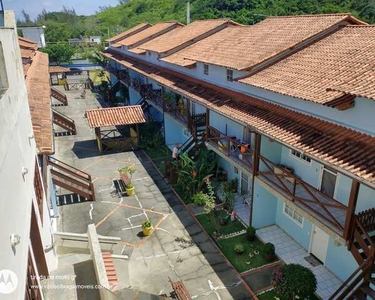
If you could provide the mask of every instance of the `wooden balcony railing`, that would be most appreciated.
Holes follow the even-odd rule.
[[[171,101],[164,101],[164,111],[168,113],[176,119],[184,123],[185,124],[189,123],[188,122],[189,113],[186,107],[187,106],[181,105],[183,106],[177,105]]]
[[[321,219],[338,229],[341,234],[344,229],[344,226],[347,213],[347,207],[341,203],[324,194],[314,187],[303,181],[297,176],[293,174],[293,170],[288,169],[287,167],[276,164],[262,156],[259,156],[260,160],[260,164],[259,177],[274,189],[280,192],[288,199],[299,204],[306,210],[311,211]]]
[[[136,90],[138,92],[140,92],[141,86],[141,81],[138,79],[131,79],[130,82],[131,80],[131,85],[135,91]]]
[[[205,126],[206,124],[206,113],[199,113],[201,114],[196,114],[191,116],[192,125],[193,124],[194,124],[198,127]]]
[[[252,170],[253,158],[253,152],[248,145],[232,137],[230,137],[222,133],[215,128],[211,126],[207,126],[206,131],[207,136],[206,140],[228,156],[236,159],[241,161],[239,163],[246,165],[250,171]]]
[[[129,87],[131,85],[131,81],[130,76],[128,72],[129,71],[123,70],[119,70],[118,72],[118,76],[119,80],[123,82],[123,83]]]
[[[375,230],[375,208],[372,208],[358,213],[357,216],[357,217],[359,221],[367,232],[370,232]]]

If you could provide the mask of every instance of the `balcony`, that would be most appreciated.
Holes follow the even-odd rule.
[[[164,111],[170,115],[175,119],[183,123],[183,124],[187,124],[188,122],[189,117],[189,113],[185,105],[176,104],[176,103],[169,101],[164,101]]]
[[[125,85],[129,87],[131,85],[131,81],[130,76],[128,72],[129,71],[123,70],[119,70],[117,74],[119,80],[125,84]]]
[[[342,236],[344,230],[347,213],[347,206],[324,194],[314,187],[310,185],[294,174],[292,170],[285,166],[277,164],[264,157],[259,154],[259,165],[258,178],[274,190],[324,224]],[[221,152],[236,163],[244,167],[249,172],[253,173],[253,150],[249,148],[242,142],[233,137],[228,136],[211,126],[207,126],[207,141],[210,146]]]
[[[276,164],[263,156],[259,156],[260,160],[260,169],[258,173],[258,177],[269,186],[281,194],[287,199],[293,202],[297,205],[341,235],[342,235],[344,229],[347,212],[347,207],[334,199],[324,194],[295,175],[292,170],[285,166]]]
[[[253,166],[253,152],[249,145],[233,137],[230,137],[222,133],[215,128],[211,126],[207,126],[207,142],[212,146],[239,164],[245,166],[248,171],[252,172]]]

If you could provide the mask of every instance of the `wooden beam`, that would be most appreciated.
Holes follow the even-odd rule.
[[[354,216],[355,216],[356,205],[357,203],[360,186],[360,182],[354,179],[353,178],[352,182],[350,195],[348,203],[348,207],[346,217],[345,225],[343,235],[344,239],[348,241],[352,239],[350,235],[352,225]]]
[[[250,210],[249,222],[250,226],[252,225],[253,213],[254,190],[255,182],[255,177],[258,175],[259,167],[260,145],[261,143],[261,135],[257,133],[253,133],[255,134],[255,142],[253,154],[253,163],[252,176],[252,180],[251,197],[249,206]]]
[[[103,147],[102,143],[101,132],[100,127],[96,127],[95,129],[95,133],[98,145],[99,152],[102,153],[103,151]]]

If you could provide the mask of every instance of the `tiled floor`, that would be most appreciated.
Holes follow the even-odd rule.
[[[244,203],[243,201],[243,197],[242,196],[237,194],[235,197],[236,202],[235,202],[234,206],[234,210],[239,218],[248,226],[249,224],[250,212],[250,208],[248,203]]]
[[[286,233],[276,225],[275,225],[257,230],[257,235],[265,242],[269,242],[274,244],[276,249],[276,254],[286,263],[296,263],[304,266],[312,270],[316,277],[318,284],[317,294],[323,299],[328,299],[337,289],[342,283],[335,275],[322,265],[315,267],[313,267],[303,258],[309,255],[303,248]]]

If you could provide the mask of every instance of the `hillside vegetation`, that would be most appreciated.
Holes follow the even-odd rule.
[[[65,9],[61,12],[42,12],[34,22],[39,25],[47,25],[47,38],[50,42],[65,41],[69,37],[77,37],[81,35],[100,35],[107,37],[109,32],[111,36],[142,22],[156,23],[160,21],[173,20],[186,23],[186,6],[187,0],[131,0],[123,4],[105,9],[100,12],[88,17],[76,15],[74,9]],[[366,22],[375,23],[375,0],[190,0],[191,6],[191,20],[208,19],[228,17],[243,24],[252,24],[262,20],[267,16],[326,13],[348,12]],[[26,21],[30,24],[30,20]]]

